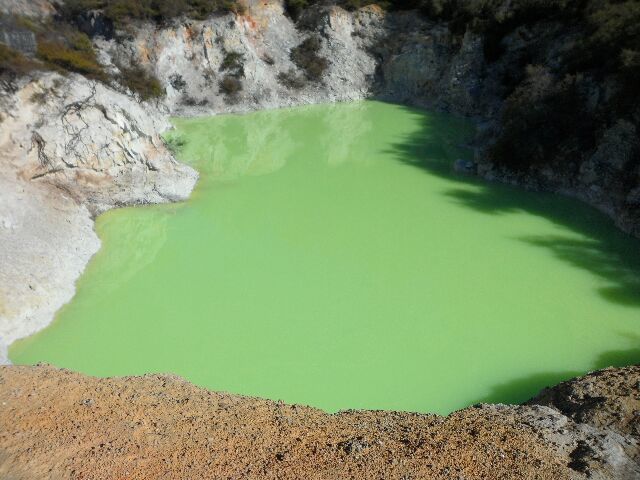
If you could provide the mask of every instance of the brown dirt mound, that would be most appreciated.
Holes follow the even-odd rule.
[[[574,422],[554,409],[541,406],[478,406],[459,411],[447,417],[395,412],[349,411],[331,415],[316,409],[209,391],[194,386],[178,377],[158,376],[98,379],[48,366],[24,367],[0,367],[0,478],[9,480],[32,479],[309,479],[380,478],[415,479],[549,479],[582,478],[583,473],[571,466],[571,449],[580,445],[575,437],[564,446],[544,438],[550,423],[561,423],[570,436],[566,422]],[[640,367],[631,367],[615,379],[628,379],[625,385],[637,393]],[[611,374],[594,379],[605,385]]]

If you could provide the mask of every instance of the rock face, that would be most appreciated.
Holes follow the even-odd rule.
[[[116,206],[185,200],[188,196],[197,180],[197,173],[192,169],[175,161],[160,136],[160,132],[170,128],[165,115],[149,105],[141,104],[98,83],[79,77],[67,79],[56,76],[47,76],[29,85],[18,96],[19,100],[30,94],[36,101],[33,107],[38,118],[32,128],[30,145],[26,139],[17,140],[23,145],[29,145],[21,173],[31,179],[51,183],[72,194],[79,203],[86,204],[95,214]],[[15,128],[14,131],[30,132],[28,128]],[[20,112],[23,105],[16,105]]]
[[[5,45],[12,49],[28,55],[35,55],[37,48],[36,38],[34,33],[24,28],[15,28],[17,27],[4,23],[0,18],[0,43]]]
[[[49,0],[0,0],[0,13],[7,14],[23,15],[29,17],[41,18],[46,17],[54,13],[55,10],[51,1]]]
[[[446,25],[431,23],[411,13],[397,13],[387,21],[383,39],[376,44],[374,50],[380,57],[380,73],[377,90],[379,97],[397,102],[421,106],[468,116],[491,116],[500,104],[497,96],[491,91],[489,82],[483,83],[485,64],[483,56],[483,43],[480,37],[469,32],[461,39],[452,35]]]
[[[282,2],[252,2],[246,16],[226,15],[213,17],[205,21],[185,21],[160,29],[153,25],[145,24],[138,27],[132,37],[124,40],[99,41],[98,45],[104,62],[111,65],[143,65],[160,79],[167,92],[165,103],[172,113],[177,115],[210,114],[226,112],[238,112],[303,104],[361,99],[372,95],[372,81],[376,67],[375,59],[366,51],[366,39],[361,38],[360,32],[381,27],[384,16],[373,6],[351,15],[340,8],[315,9],[306,13],[306,22],[314,22],[313,29],[298,29],[289,17],[285,16]],[[304,74],[291,60],[289,52],[308,38],[320,34],[322,40],[319,55],[331,60],[320,82],[304,79]],[[221,81],[230,74],[241,83],[241,91],[226,95],[221,89]],[[301,81],[301,86],[286,87],[278,77],[289,72]],[[229,56],[237,58],[237,68],[227,65]]]
[[[92,255],[98,250],[100,243],[93,229],[93,221],[87,208],[76,203],[71,197],[44,183],[39,184],[16,177],[14,173],[0,169],[0,363],[8,363],[7,348],[16,339],[30,335],[45,327],[60,307],[71,299],[74,293],[74,284]]]
[[[296,24],[285,14],[282,2],[277,1],[249,1],[246,15],[238,16],[231,14],[213,17],[205,21],[176,21],[173,25],[160,28],[149,24],[140,24],[132,34],[109,40],[101,39],[97,41],[102,61],[115,72],[119,66],[142,65],[160,79],[168,93],[164,104],[176,115],[212,114],[227,112],[238,112],[303,104],[355,100],[374,96],[400,102],[426,106],[468,115],[477,115],[494,107],[495,99],[484,89],[481,81],[484,65],[481,39],[469,33],[459,42],[444,25],[438,25],[418,17],[411,12],[388,14],[376,6],[369,6],[354,12],[348,12],[337,6],[315,6],[306,10]],[[311,36],[320,40],[319,55],[328,61],[328,68],[319,80],[306,80],[303,70],[291,60],[291,51]],[[241,68],[236,74],[243,88],[238,93],[229,95],[221,92],[220,81],[231,72],[224,64],[228,55],[238,55]],[[293,87],[282,79],[283,74],[302,81]]]
[[[640,134],[635,125],[627,121],[621,120],[603,133],[602,137],[595,151],[580,167],[579,175],[576,183],[584,192],[583,196],[590,204],[602,206],[611,212],[620,228],[640,237],[640,226],[638,217],[640,209],[640,186],[629,191],[627,185],[632,184],[634,177],[640,180],[640,171],[633,167],[632,159],[640,154]]]
[[[549,390],[526,406],[486,405],[471,407],[444,417],[408,413],[351,411],[330,415],[312,408],[206,391],[175,377],[163,376],[97,379],[46,366],[34,367],[0,367],[0,476],[20,480],[36,479],[261,478],[299,479],[304,478],[418,478],[441,479],[474,478],[534,479],[634,479],[640,475],[638,432],[626,422],[640,411],[640,367],[604,370]],[[576,410],[593,411],[594,400],[618,407],[599,410],[597,416],[575,414]],[[563,399],[568,399],[574,407],[567,409]]]
[[[16,86],[16,92],[8,92],[0,98],[1,129],[0,134],[0,183],[3,187],[0,199],[0,339],[0,362],[6,362],[6,347],[16,339],[34,333],[48,324],[57,310],[73,296],[73,285],[89,259],[99,249],[99,241],[93,231],[93,216],[108,209],[119,206],[184,200],[188,197],[197,179],[197,172],[175,161],[158,134],[169,126],[164,114],[148,105],[141,105],[131,98],[79,76],[66,78],[55,74],[48,74]]]

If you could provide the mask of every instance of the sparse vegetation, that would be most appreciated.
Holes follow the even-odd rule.
[[[37,50],[36,59],[32,59],[1,44],[0,45],[0,76],[4,81],[27,74],[34,70],[54,69],[62,72],[72,72],[79,73],[95,80],[106,82],[116,81],[136,94],[143,100],[161,97],[166,93],[159,80],[142,68],[135,66],[131,67],[119,66],[120,73],[113,79],[108,75],[98,61],[91,39],[71,25],[60,21],[50,20],[45,24],[37,24],[29,19],[27,27],[36,34],[37,42]],[[41,92],[33,94],[32,101],[39,103],[46,101],[46,93]],[[12,20],[17,23],[21,19],[17,18]]]
[[[117,26],[122,27],[136,20],[150,20],[158,22],[164,22],[180,16],[184,16],[195,19],[204,19],[217,12],[232,11],[240,14],[245,10],[241,3],[233,0],[138,0],[134,1],[128,0],[65,0],[64,4],[58,7],[62,17],[72,24],[78,16],[90,10],[101,9],[109,20]]]
[[[328,60],[318,54],[321,47],[320,39],[316,36],[311,36],[303,41],[300,45],[292,49],[290,57],[294,64],[295,64],[304,71],[307,78],[312,81],[319,81],[325,71],[328,67]]]
[[[237,78],[244,76],[244,54],[238,52],[232,51],[234,52],[227,52],[224,57],[220,67],[220,71],[228,72],[228,74]]]
[[[120,73],[116,79],[119,83],[138,95],[143,100],[148,100],[161,97],[165,95],[165,91],[160,81],[154,76],[139,66],[127,67],[119,66]]]
[[[29,31],[34,34],[37,46],[34,52],[35,58],[31,58],[30,54],[23,54],[13,51],[4,45],[0,45],[0,68],[5,76],[10,75],[20,76],[35,70],[57,70],[61,72],[76,72],[97,80],[107,80],[106,75],[98,61],[90,38],[76,29],[75,27],[57,19],[52,19],[42,22],[18,16],[5,16],[2,20],[18,30]]]
[[[77,45],[81,45],[85,42],[82,40],[77,44],[73,44],[69,45],[65,42],[61,40],[52,40],[44,39],[38,42],[38,50],[37,54],[40,59],[52,66],[58,67],[64,70],[80,73],[92,78],[105,79],[104,71],[96,59],[95,53],[89,43],[89,48],[76,48]],[[78,33],[78,37],[84,34]]]
[[[185,138],[179,135],[172,135],[165,138],[165,145],[174,156],[177,155],[184,146],[186,142]]]

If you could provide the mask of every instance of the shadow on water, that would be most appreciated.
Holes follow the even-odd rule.
[[[493,386],[487,395],[469,404],[488,403],[520,404],[532,398],[545,388],[584,374],[584,372],[572,371],[548,372],[538,373],[516,379]],[[631,348],[633,349],[607,351],[598,356],[593,365],[592,370],[597,370],[608,367],[622,367],[636,364],[640,364],[640,348]]]
[[[500,215],[523,212],[543,218],[565,229],[567,234],[518,237],[513,239],[545,250],[573,267],[585,270],[604,281],[605,285],[598,287],[596,293],[606,300],[616,305],[631,308],[640,308],[640,242],[616,229],[605,215],[575,200],[546,193],[526,192],[517,188],[499,184],[492,184],[472,176],[457,173],[452,169],[456,158],[469,159],[472,154],[470,150],[456,145],[462,140],[455,135],[461,131],[461,121],[442,115],[435,115],[406,107],[414,114],[420,117],[420,129],[393,145],[392,153],[401,162],[458,184],[445,192],[446,196],[461,206],[489,215]],[[585,373],[584,371],[540,372],[495,385],[488,394],[472,403],[502,403],[517,404],[527,401],[545,388]],[[604,352],[595,358],[590,370],[616,366],[620,367],[640,363],[640,338],[635,335],[621,335],[627,337],[632,348]]]
[[[420,118],[420,129],[393,145],[392,152],[400,162],[419,168],[431,174],[460,184],[460,188],[452,188],[444,194],[459,204],[485,214],[498,215],[521,212],[544,218],[566,229],[570,235],[530,236],[515,239],[531,245],[546,249],[559,259],[575,267],[586,270],[609,284],[599,288],[597,293],[609,302],[628,307],[640,307],[640,242],[614,228],[610,220],[594,209],[574,200],[547,193],[534,193],[499,184],[491,184],[474,177],[456,173],[453,169],[454,159],[472,155],[470,151],[456,145],[460,138],[454,138],[453,132],[460,132],[461,121],[450,117],[430,114],[405,107]]]

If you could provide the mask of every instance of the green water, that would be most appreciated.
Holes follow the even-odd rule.
[[[11,346],[10,357],[16,363],[46,362],[100,376],[172,372],[209,388],[317,406],[331,411],[349,408],[394,409],[445,413],[480,401],[521,402],[546,385],[598,367],[640,362],[640,244],[615,230],[606,218],[574,201],[543,194],[528,193],[451,174],[451,161],[471,156],[460,144],[471,136],[471,127],[462,121],[390,104],[368,102],[179,121],[171,137],[186,142],[179,156],[199,169],[202,177],[191,200],[186,204],[123,209],[100,216],[96,227],[104,244],[77,285],[77,295],[47,330]]]

